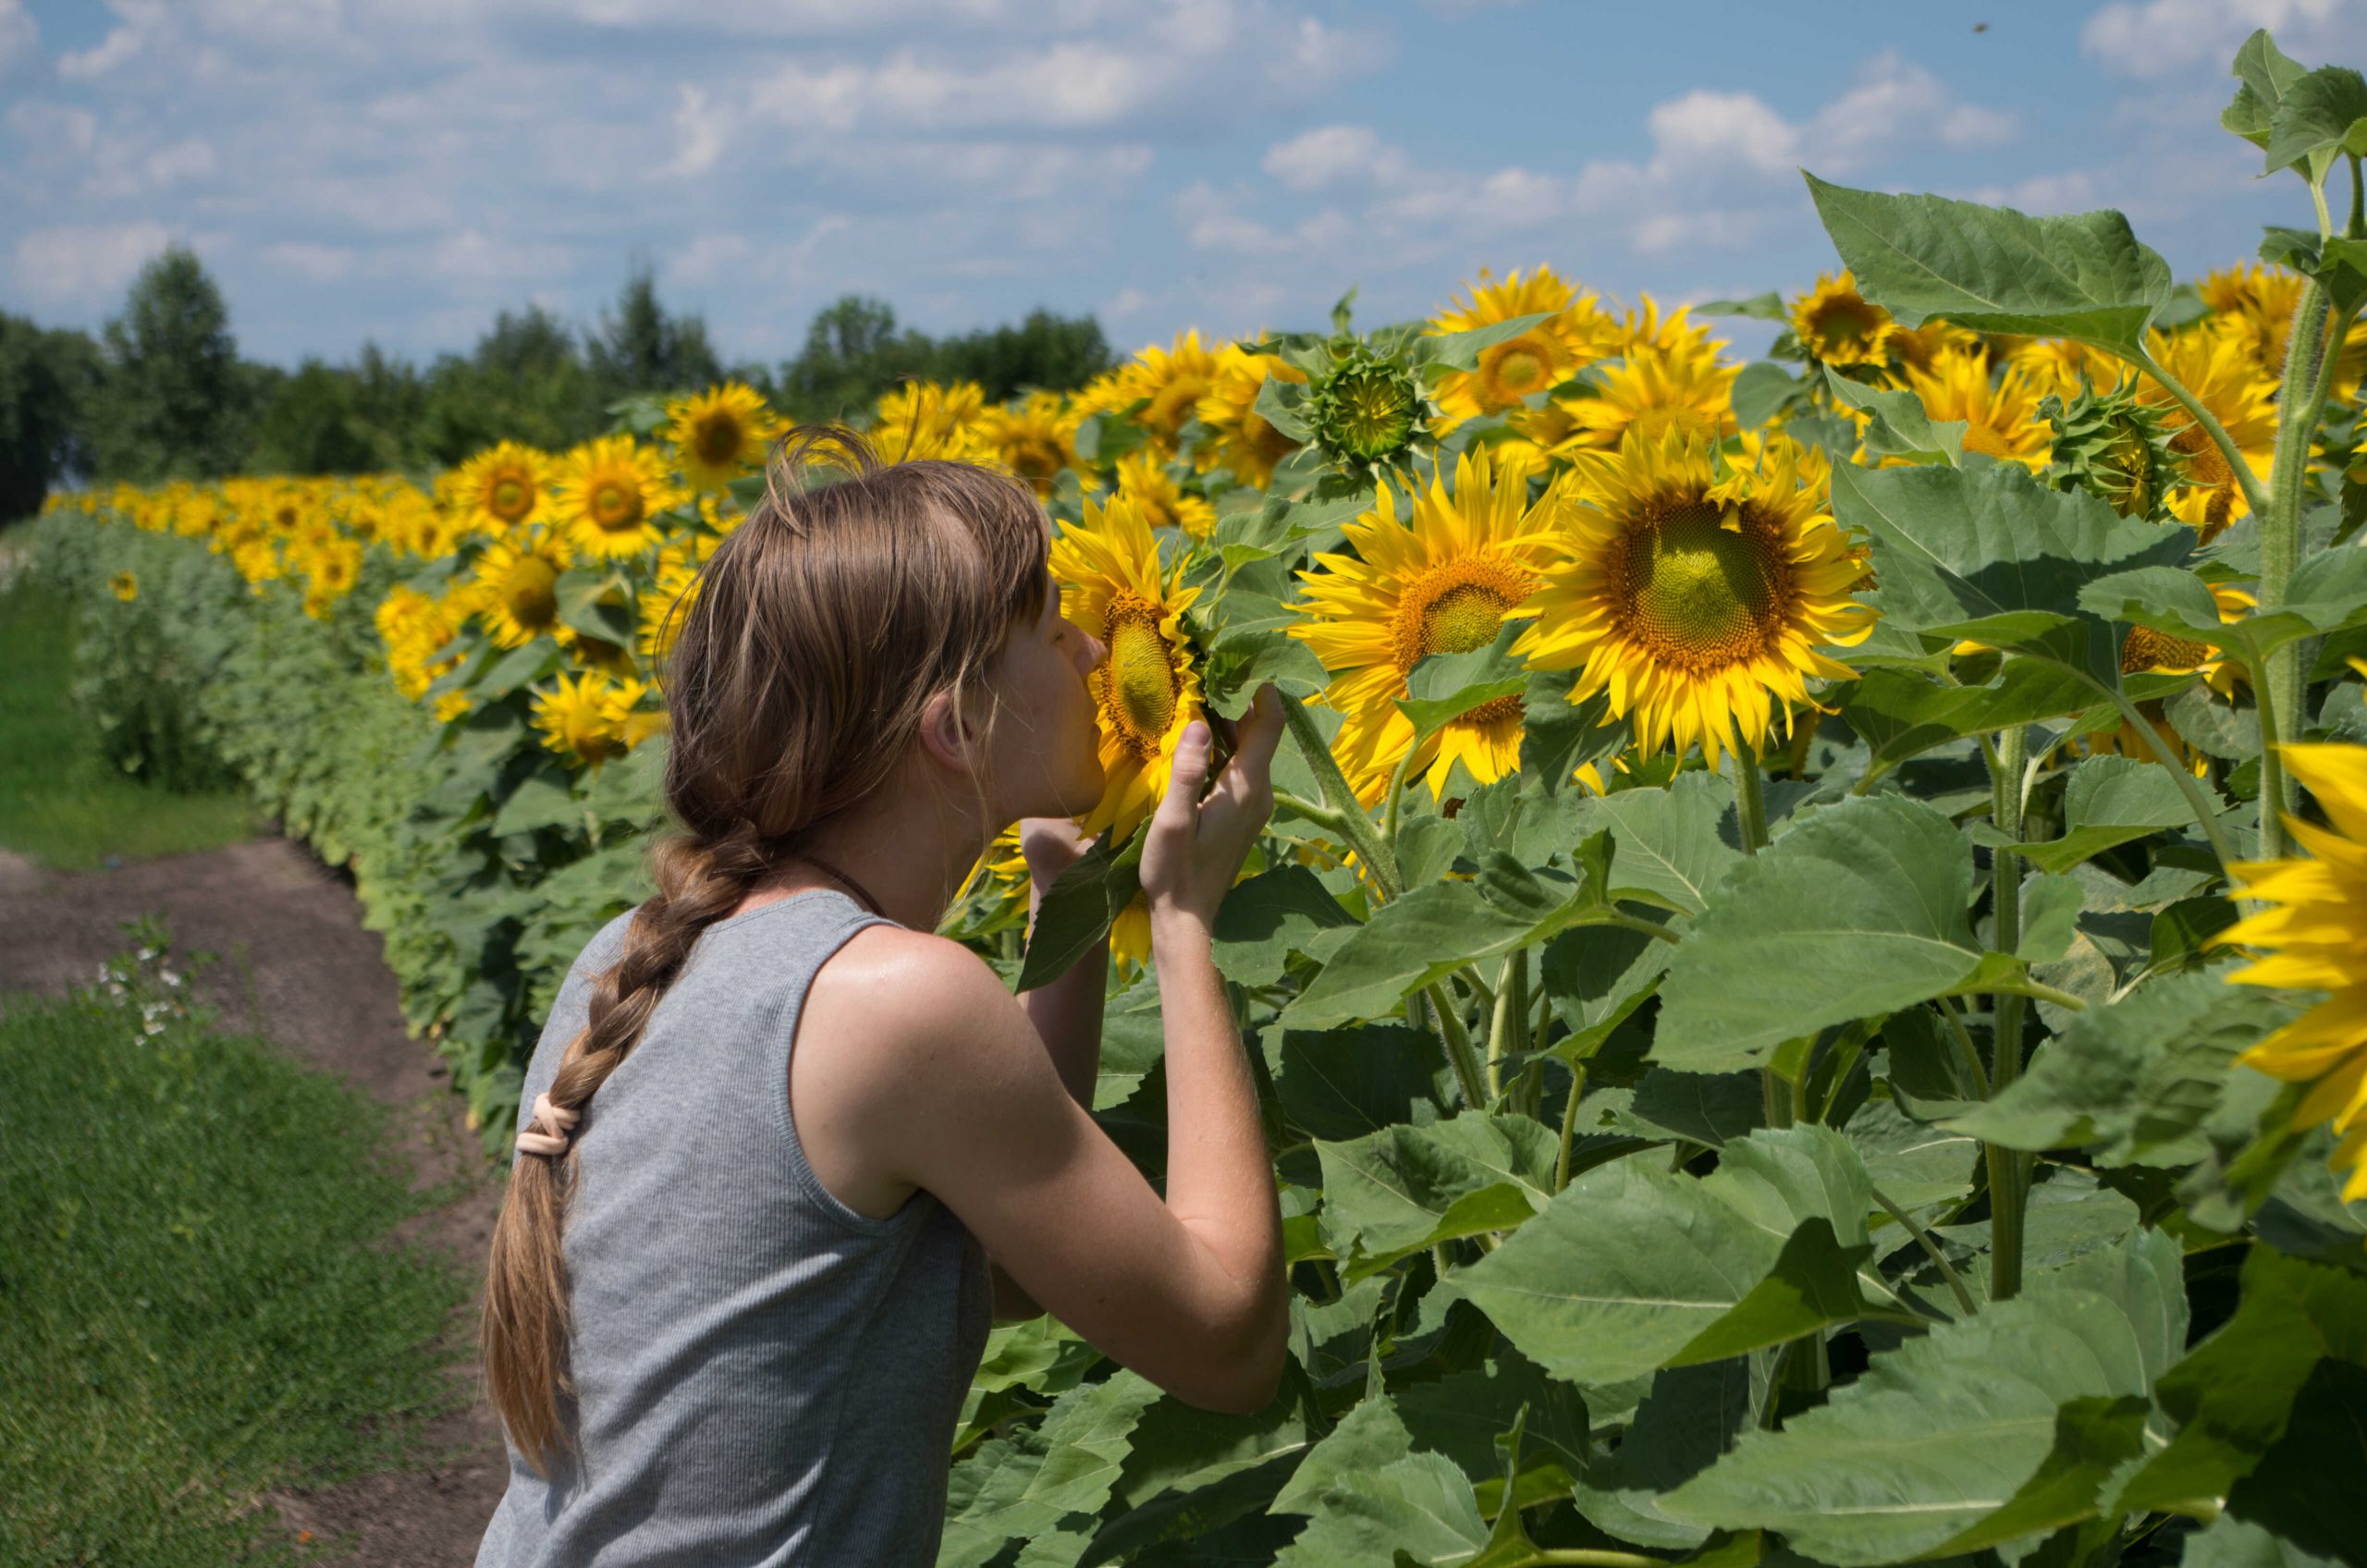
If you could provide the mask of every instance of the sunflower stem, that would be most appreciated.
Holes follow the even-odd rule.
[[[1734,751],[1736,804],[1744,853],[1756,855],[1769,842],[1761,773],[1757,760],[1738,748]]]
[[[2225,426],[2200,400],[2141,347],[2133,352],[2133,363],[2153,378],[2210,436],[2229,468],[2250,508],[2258,516],[2265,513],[2269,498]]]
[[[2223,870],[2237,858],[2215,813],[2192,774],[2180,762],[2160,733],[2127,694],[2116,685],[2111,694],[2125,721],[2143,739],[2160,765],[2169,773],[2184,795]]]
[[[1324,739],[1296,697],[1285,692],[1280,693],[1285,723],[1333,812],[1340,832],[1366,866],[1367,873],[1387,899],[1395,899],[1404,890],[1393,850],[1377,837],[1371,820],[1344,777]]]
[[[1983,1143],[1992,1197],[1992,1299],[2008,1299],[2018,1292],[2021,1278],[2027,1173],[2026,1156],[1996,1143]],[[2018,723],[1998,733],[1992,759],[1992,826],[2007,839],[2017,843],[2022,838],[2027,729]],[[2020,854],[2001,845],[1992,851],[1993,947],[2009,955],[2020,946]],[[1992,1093],[2004,1093],[2019,1073],[2025,998],[2011,993],[1998,996],[1993,1002]]]
[[[1393,851],[1402,818],[1402,806],[1410,764],[1417,748],[1409,746],[1400,758],[1392,774],[1386,795],[1381,832],[1383,839]]]
[[[1872,1187],[1870,1193],[1876,1203],[1895,1220],[1903,1227],[1936,1266],[1967,1316],[1977,1313],[1977,1305],[1962,1278],[1949,1262],[1925,1228],[1917,1223],[1908,1213],[1892,1200],[1878,1187]]]
[[[1471,1038],[1457,1009],[1453,1006],[1438,982],[1423,988],[1467,1108],[1485,1110],[1490,1104],[1486,1080],[1476,1054]]]
[[[1985,1101],[1990,1097],[1989,1075],[1973,1041],[1952,998],[1943,996],[1937,999],[1938,1010],[1948,1023],[1970,1076],[1970,1082],[1980,1098]]]
[[[1568,1183],[1575,1125],[1579,1104],[1585,1090],[1588,1066],[1584,1060],[1571,1062],[1573,1080],[1561,1121],[1558,1150],[1553,1177],[1553,1191],[1558,1194]]]

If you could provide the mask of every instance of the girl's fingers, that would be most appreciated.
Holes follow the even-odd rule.
[[[1211,740],[1209,726],[1197,718],[1186,726],[1178,741],[1168,788],[1154,815],[1154,825],[1170,830],[1189,829],[1196,818],[1200,793],[1206,779]]]

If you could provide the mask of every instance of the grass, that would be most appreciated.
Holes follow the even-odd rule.
[[[104,763],[68,702],[73,644],[71,606],[53,592],[20,578],[0,591],[0,845],[57,869],[86,869],[107,863],[216,847],[250,838],[257,828],[256,813],[244,796],[235,792],[188,794],[127,777]]]
[[[389,1228],[452,1194],[412,1194],[384,1146],[387,1111],[249,1037],[223,1035],[194,1023],[167,1023],[154,1038],[142,1034],[141,998],[178,995],[135,981],[127,1000],[90,991],[64,1002],[0,998],[0,1562],[27,1568],[116,1562],[181,1568],[300,1562],[326,1548],[300,1549],[256,1496],[273,1484],[318,1485],[416,1462],[413,1422],[455,1402],[438,1337],[470,1289],[456,1267],[417,1246],[389,1246]]]

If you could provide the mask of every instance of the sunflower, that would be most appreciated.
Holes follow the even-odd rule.
[[[1061,612],[1069,620],[1096,633],[1109,652],[1088,678],[1098,700],[1105,792],[1081,824],[1088,834],[1110,828],[1122,839],[1164,796],[1181,732],[1201,711],[1200,681],[1180,619],[1200,590],[1183,586],[1180,568],[1163,572],[1151,530],[1134,499],[1122,494],[1102,503],[1087,497],[1081,523],[1064,524],[1050,548],[1050,567],[1061,588]]]
[[[1306,643],[1332,675],[1322,700],[1343,716],[1334,747],[1344,775],[1367,805],[1378,803],[1414,739],[1414,726],[1394,704],[1408,694],[1407,676],[1425,655],[1475,651],[1492,643],[1506,616],[1531,594],[1556,552],[1560,493],[1551,487],[1532,506],[1524,482],[1499,474],[1484,448],[1458,456],[1452,496],[1436,473],[1402,520],[1393,488],[1378,486],[1376,506],[1343,530],[1355,553],[1317,553],[1319,570],[1300,571],[1307,619],[1287,627],[1288,635]],[[1474,708],[1423,741],[1405,766],[1426,778],[1434,795],[1443,799],[1455,761],[1480,785],[1517,769],[1523,722],[1522,699],[1511,694]]]
[[[1140,427],[1171,448],[1184,423],[1195,416],[1199,402],[1215,386],[1220,366],[1214,351],[1203,346],[1196,329],[1179,334],[1171,349],[1163,349],[1155,344],[1145,347],[1132,362],[1120,370],[1116,383],[1122,407],[1139,398],[1148,400],[1134,418]]]
[[[1942,351],[1952,350],[1983,358],[1986,347],[1979,335],[1938,318],[1932,318],[1917,328],[1897,327],[1889,347],[1901,373],[1932,370]]]
[[[999,462],[1033,486],[1039,498],[1050,496],[1061,472],[1076,464],[1073,447],[1074,421],[1064,412],[1060,394],[1041,391],[1029,394],[1016,408],[1002,405],[984,410],[978,421],[978,431]]]
[[[1205,539],[1215,525],[1215,507],[1205,496],[1185,490],[1165,464],[1148,449],[1137,449],[1120,458],[1116,467],[1118,492],[1134,501],[1150,528],[1174,526],[1195,541]]]
[[[1706,349],[1712,357],[1728,344],[1710,337],[1711,327],[1689,320],[1689,307],[1681,307],[1663,318],[1657,301],[1649,294],[1639,293],[1637,308],[1627,312],[1613,330],[1610,354],[1631,354],[1641,349],[1696,351]]]
[[[423,697],[435,678],[459,661],[456,655],[439,661],[435,657],[451,640],[457,629],[457,619],[445,602],[399,584],[383,599],[374,614],[374,622],[385,647],[389,673],[402,695],[414,702]]]
[[[1669,348],[1639,346],[1604,374],[1595,387],[1553,399],[1571,421],[1572,433],[1554,451],[1557,456],[1618,447],[1632,429],[1650,438],[1674,430],[1716,437],[1731,434],[1735,427],[1730,391],[1739,367],[1718,363],[1715,346],[1700,335],[1686,335]]]
[[[2237,864],[2228,868],[2250,898],[2270,906],[2244,917],[2219,939],[2266,951],[2228,978],[2234,982],[2329,993],[2316,1007],[2245,1051],[2237,1060],[2284,1082],[2312,1084],[2291,1119],[2297,1131],[2330,1121],[2338,1141],[2329,1165],[2350,1172],[2341,1195],[2347,1203],[2367,1197],[2367,973],[2358,961],[2367,947],[2367,747],[2326,743],[2287,743],[2279,749],[2288,769],[2323,807],[2331,826],[2323,827],[2287,816],[2288,829],[2310,856]]]
[[[669,653],[682,618],[695,600],[700,580],[695,564],[679,545],[669,545],[660,549],[652,584],[638,595],[637,610],[638,625],[636,647],[644,658],[656,660]],[[674,610],[678,600],[681,609]]]
[[[2041,397],[2051,394],[2068,399],[2078,395],[2084,384],[2104,393],[2116,389],[2131,372],[2128,364],[2112,355],[2074,340],[2059,338],[2029,338],[2017,343],[2004,353],[2005,363],[2022,372]]]
[[[546,454],[519,443],[504,441],[473,456],[454,473],[450,484],[450,504],[464,526],[497,539],[530,521],[544,506],[546,489],[550,478],[551,461]]]
[[[664,726],[664,715],[634,712],[649,687],[634,679],[616,683],[597,672],[558,677],[554,691],[535,692],[532,718],[547,749],[580,764],[595,766],[622,754]]]
[[[2272,469],[2276,431],[2275,384],[2261,371],[2240,330],[2199,328],[2177,334],[2151,333],[2151,349],[2156,361],[2218,420],[2254,474],[2264,482]],[[2227,461],[2206,430],[2154,380],[2146,376],[2137,384],[2137,399],[2156,409],[2170,435],[2170,448],[2182,462],[2186,482],[2172,491],[2168,502],[2174,515],[2197,530],[2201,543],[2209,543],[2235,519],[2249,514],[2249,506]]]
[[[1555,563],[1531,603],[1537,617],[1513,647],[1537,668],[1580,668],[1570,696],[1575,704],[1608,690],[1612,718],[1628,717],[1645,757],[1666,742],[1681,754],[1699,740],[1711,766],[1729,742],[1757,753],[1777,706],[1790,727],[1790,704],[1810,702],[1804,678],[1851,679],[1855,672],[1814,650],[1860,642],[1871,629],[1872,610],[1848,597],[1863,570],[1846,536],[1803,486],[1790,443],[1766,445],[1759,466],[1719,481],[1713,468],[1715,443],[1673,429],[1655,439],[1637,432],[1624,440],[1615,458],[1595,458],[1576,471],[1580,505],[1571,509],[1564,560]]]
[[[1964,447],[1997,459],[2019,462],[2034,471],[2044,468],[2049,460],[2051,432],[2037,410],[2041,396],[2025,369],[2009,364],[1993,384],[1988,360],[1976,349],[1950,347],[1937,350],[1924,369],[1909,364],[1902,374],[1907,388],[1916,394],[1933,421],[1965,421]]]
[[[1478,329],[1529,314],[1547,313],[1549,318],[1513,338],[1482,350],[1474,370],[1448,374],[1434,393],[1442,415],[1441,433],[1478,416],[1521,405],[1527,398],[1551,391],[1577,368],[1617,349],[1618,325],[1599,309],[1596,295],[1581,292],[1541,265],[1526,281],[1516,269],[1496,284],[1483,268],[1478,283],[1466,286],[1469,299],[1442,312],[1429,323],[1429,334],[1441,335]]]
[[[734,380],[709,388],[702,394],[670,402],[667,410],[669,423],[664,436],[675,449],[682,475],[696,491],[722,490],[735,477],[758,464],[784,427],[754,387]]]
[[[1863,364],[1883,368],[1888,361],[1893,339],[1900,329],[1886,311],[1864,299],[1857,289],[1852,273],[1845,270],[1838,277],[1821,276],[1814,289],[1792,302],[1789,320],[1803,347],[1817,361],[1838,366]]]
[[[909,459],[935,459],[977,462],[990,459],[994,452],[979,424],[985,409],[984,389],[975,382],[959,381],[946,384],[921,380],[903,383],[879,398],[871,441],[884,459],[894,461]]]
[[[136,575],[128,570],[115,572],[109,579],[110,592],[120,601],[128,603],[136,600],[140,592]]]
[[[580,556],[598,560],[636,557],[659,542],[664,533],[655,515],[681,500],[656,451],[620,435],[597,438],[574,449],[562,460],[558,496],[559,516],[565,521],[570,542]]]
[[[1280,432],[1254,409],[1257,398],[1268,377],[1305,385],[1306,374],[1271,355],[1249,353],[1235,344],[1226,344],[1218,352],[1215,380],[1197,406],[1197,416],[1214,438],[1195,455],[1202,468],[1223,464],[1241,484],[1264,488],[1270,484],[1275,467],[1301,445]]]
[[[2298,274],[2252,263],[2209,273],[2197,287],[2198,295],[2214,312],[2214,323],[2241,342],[2257,373],[2273,381],[2281,377],[2293,319],[2302,293],[2303,280]]]
[[[479,558],[462,591],[496,644],[505,649],[521,646],[540,635],[549,634],[565,643],[570,632],[559,618],[556,584],[570,564],[560,544],[546,534],[531,531],[511,539],[496,540]]]

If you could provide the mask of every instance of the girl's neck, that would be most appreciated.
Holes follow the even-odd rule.
[[[816,885],[843,886],[831,871],[842,873],[878,903],[878,912],[908,929],[933,932],[990,838],[963,818],[923,805],[918,809],[883,810],[840,817],[817,827],[804,841],[830,870],[791,853],[781,872],[798,887]],[[846,889],[861,902],[863,895]]]

